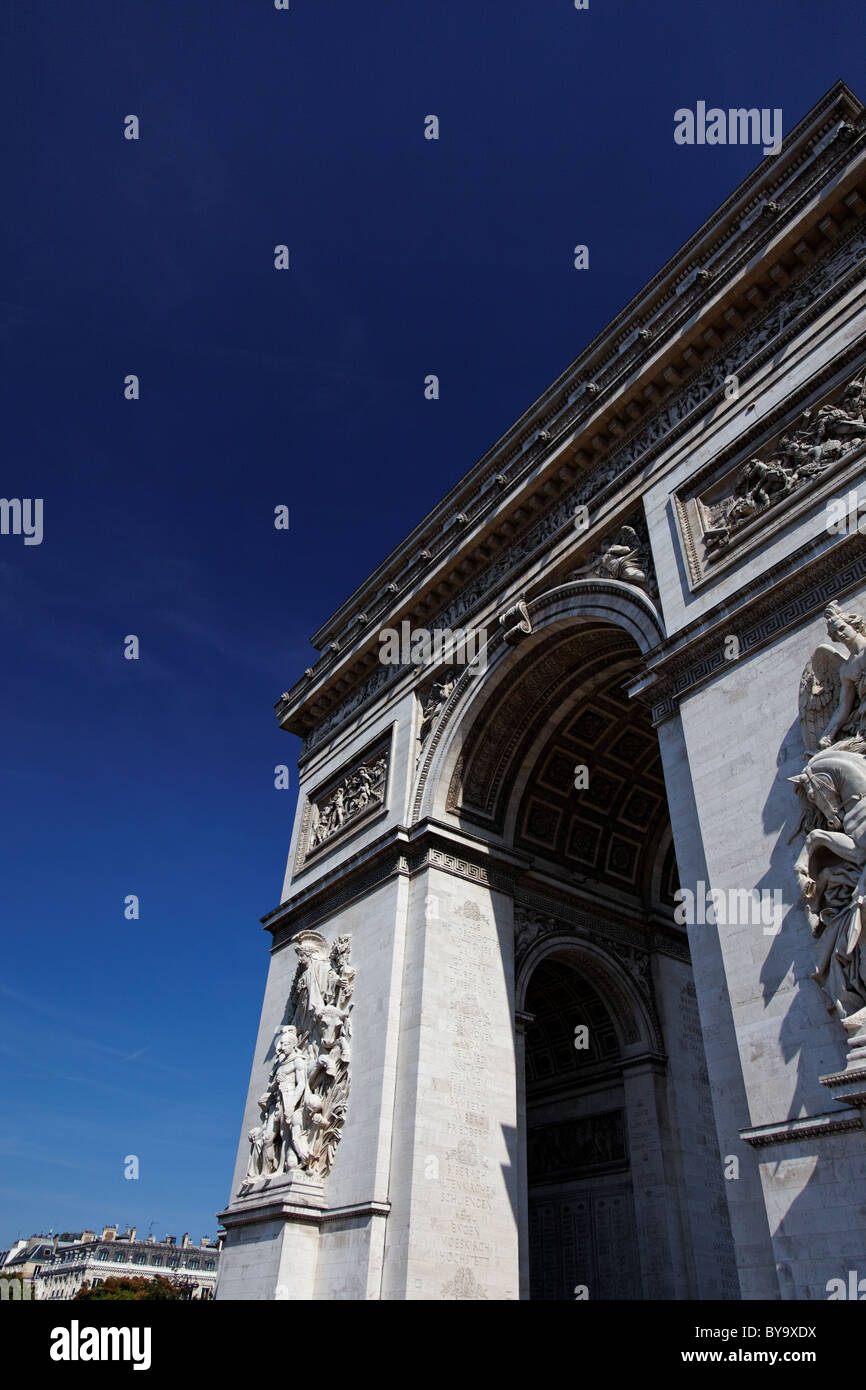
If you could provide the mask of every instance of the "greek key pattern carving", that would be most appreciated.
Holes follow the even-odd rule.
[[[741,657],[794,628],[831,600],[866,582],[866,540],[856,534],[816,559],[813,553],[823,537],[800,549],[789,561],[794,573],[768,595],[754,602],[751,611],[753,619],[749,626],[736,626]],[[657,725],[676,713],[680,699],[723,670],[729,670],[731,664],[724,656],[724,641],[717,634],[694,642],[684,654],[664,667],[658,683],[651,687],[653,724]]]

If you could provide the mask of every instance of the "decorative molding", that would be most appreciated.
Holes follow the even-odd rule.
[[[735,441],[736,464],[724,467],[731,449],[714,459],[710,478],[706,468],[674,494],[674,504],[693,589],[751,538],[765,544],[769,532],[786,523],[793,503],[802,499],[809,506],[817,497],[816,489],[835,478],[842,469],[855,471],[866,435],[866,384],[857,378],[864,371],[862,362],[854,376],[822,396],[815,394],[831,376],[838,375],[840,361],[836,359],[782,403],[768,420],[767,416]],[[846,351],[842,364],[862,357],[863,340]],[[812,402],[804,412],[803,403],[808,399]],[[756,451],[755,437],[763,439]]]
[[[795,1142],[804,1139],[863,1128],[861,1117],[848,1111],[840,1111],[826,1114],[776,1122],[739,1131],[740,1138],[755,1148]]]
[[[413,568],[419,538],[440,555],[454,547],[453,524],[455,507],[476,520],[497,505],[498,488],[519,486],[538,458],[574,430],[577,422],[634,380],[639,368],[666,342],[676,342],[687,323],[691,325],[707,304],[744,269],[761,264],[760,250],[809,211],[813,220],[802,232],[830,238],[837,231],[838,221],[824,216],[846,166],[853,166],[864,145],[864,107],[843,83],[837,83],[786,136],[779,154],[771,163],[764,161],[622,311],[547,392],[520,419],[427,520],[312,640],[321,649],[351,621],[352,605],[360,602],[368,613],[380,599],[380,621],[390,606],[387,597],[415,583]],[[807,266],[816,259],[816,248],[801,239],[793,254]],[[743,320],[741,314],[718,316],[721,335]],[[838,199],[843,217],[858,204],[856,192]],[[759,306],[774,293],[771,280],[764,293],[756,295]],[[696,337],[699,358],[704,352],[702,340]],[[693,285],[689,295],[680,293],[685,284]],[[829,196],[820,207],[822,192]]]
[[[409,861],[411,875],[428,868],[435,868],[475,884],[480,884],[492,890],[514,895],[514,876],[491,869],[485,862],[461,857],[434,847],[430,846]]]
[[[525,600],[521,599],[505,611],[499,618],[499,624],[506,642],[511,646],[515,646],[526,636],[532,634],[532,627]]]
[[[376,842],[343,861],[329,873],[292,896],[261,919],[264,926],[273,936],[273,951],[284,949],[300,932],[325,923],[346,906],[376,890],[395,877],[415,875],[428,864],[476,883],[484,883],[498,891],[513,893],[515,864],[522,865],[523,857],[510,851],[500,855],[493,846],[490,852],[454,854],[451,836],[437,836],[435,828],[425,823],[409,831],[403,826],[392,827]]]
[[[638,426],[632,438],[598,465],[587,470],[581,483],[568,492],[520,537],[510,538],[508,548],[478,575],[434,617],[425,618],[426,627],[452,629],[514,584],[517,573],[571,528],[577,506],[587,506],[596,514],[632,481],[645,474],[656,456],[696,422],[714,398],[722,398],[725,380],[732,375],[752,375],[835,301],[855,279],[866,250],[866,222],[861,221],[844,239],[832,245],[824,259],[808,266],[783,289],[770,291],[762,317],[750,323],[711,360],[689,376],[647,425]],[[303,739],[305,756],[404,674],[400,669],[377,663],[378,667],[348,698],[325,711]],[[281,720],[296,695],[293,690],[278,703],[277,710]]]
[[[857,533],[828,548],[826,534],[813,539],[793,553],[771,576],[761,574],[740,592],[741,607],[735,619],[727,606],[676,635],[673,652],[662,650],[649,666],[655,681],[640,694],[652,702],[652,718],[656,726],[677,713],[679,701],[732,666],[724,654],[724,637],[736,620],[740,659],[799,626],[836,597],[866,583],[866,539]],[[704,635],[698,635],[708,620],[714,623],[713,629]]]
[[[655,1002],[650,965],[650,954],[646,947],[617,940],[592,928],[575,924],[572,913],[548,915],[517,899],[515,903],[515,971],[520,974],[527,967],[531,953],[533,969],[539,963],[538,948],[548,945],[553,949],[566,943],[593,948],[581,961],[585,977],[613,999],[617,1020],[627,1043],[640,1041],[640,1033],[627,992],[622,988],[621,977],[623,972],[640,997],[652,1033],[655,1052],[659,1058],[665,1055],[664,1038]]]
[[[553,918],[582,933],[598,933],[601,923],[603,939],[617,942],[622,945],[646,950],[648,939],[645,923],[637,916],[628,917],[626,911],[616,905],[593,899],[586,907],[545,894],[530,886],[517,885],[515,893],[515,911],[519,907],[538,918]]]
[[[356,858],[342,861],[333,872],[277,907],[261,919],[264,926],[273,936],[273,950],[279,950],[300,930],[314,927],[326,921],[353,901],[372,892],[397,875],[408,875],[409,865],[405,852],[405,842],[394,838],[400,828],[387,835],[386,843],[378,842],[372,849],[372,853],[361,852]]]
[[[393,730],[393,726],[353,761],[306,798],[301,824],[294,873],[296,877],[312,861],[329,852],[347,837],[386,811]]]
[[[284,1194],[275,1193],[273,1200],[268,1202],[267,1197],[253,1202],[236,1199],[231,1206],[224,1211],[217,1213],[218,1220],[228,1229],[280,1219],[316,1224],[368,1217],[386,1217],[391,1211],[391,1202],[374,1200],[340,1207],[329,1207],[325,1205],[309,1206],[293,1202]]]

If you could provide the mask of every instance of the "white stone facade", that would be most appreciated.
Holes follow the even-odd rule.
[[[106,1240],[96,1239],[62,1246],[43,1265],[35,1281],[35,1295],[38,1300],[72,1300],[85,1282],[95,1287],[109,1278],[165,1278],[183,1288],[191,1299],[213,1299],[216,1285],[220,1254],[219,1247],[209,1244],[199,1246],[112,1237]]]
[[[299,799],[281,904],[263,920],[275,940],[226,1224],[219,1299],[821,1298],[863,1250],[866,1168],[861,1088],[843,1027],[814,980],[815,956],[793,866],[800,808],[789,779],[804,767],[797,698],[805,662],[826,637],[825,605],[866,615],[866,539],[827,528],[827,502],[861,486],[866,512],[866,428],[812,449],[814,426],[866,372],[866,124],[861,103],[841,84],[832,90],[589,349],[316,636],[321,658],[276,707],[281,724],[304,737]],[[354,974],[348,1100],[328,1172],[307,1172],[291,1146],[289,1119],[313,1135],[337,1065],[324,1011],[340,990],[322,954],[317,976],[300,974],[294,943],[312,929],[331,946],[348,937]],[[405,622],[430,630],[471,625],[488,633],[484,662],[457,670],[386,666],[377,660],[379,630]],[[778,923],[677,921],[675,885],[694,893],[775,893]],[[312,1020],[299,1046],[311,1082],[275,1107],[276,1043],[291,1016]],[[274,1115],[272,1173],[249,1180],[250,1144],[266,1095]],[[789,446],[799,450],[800,470],[772,463]]]

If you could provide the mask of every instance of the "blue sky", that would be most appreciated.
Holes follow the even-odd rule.
[[[43,544],[0,534],[2,884],[0,1248],[33,1231],[129,1222],[157,1234],[212,1233],[227,1198],[269,957],[258,918],[278,902],[295,800],[297,740],[278,731],[271,706],[309,663],[314,630],[761,160],[756,148],[676,146],[673,111],[695,105],[781,107],[788,130],[840,76],[861,96],[865,24],[860,0],[837,0],[831,11],[803,0],[734,0],[723,7],[596,0],[582,13],[568,0],[465,0],[445,6],[406,0],[293,0],[287,13],[265,0],[104,0],[84,6],[9,0],[2,19],[3,279],[0,301],[4,497],[44,498]],[[291,791],[273,788],[276,763],[293,766]],[[590,270],[572,269],[574,244],[590,246]],[[123,637],[140,636],[141,660],[123,660]],[[275,244],[290,246],[291,270],[273,269]],[[123,400],[126,374],[140,376],[141,400]],[[290,507],[290,531],[272,529],[275,505]],[[423,399],[426,374],[440,375],[440,400]],[[423,139],[424,117],[439,115],[440,141]],[[123,139],[123,118],[139,115],[140,140]],[[140,920],[124,920],[125,895],[140,896]],[[125,1155],[139,1155],[140,1179],[123,1178]]]

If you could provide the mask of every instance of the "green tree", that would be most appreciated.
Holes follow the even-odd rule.
[[[129,1301],[152,1300],[177,1300],[183,1298],[183,1292],[169,1280],[160,1276],[150,1279],[141,1276],[133,1277],[111,1276],[102,1283],[92,1288],[87,1280],[75,1295],[75,1301],[86,1300],[124,1300]]]

